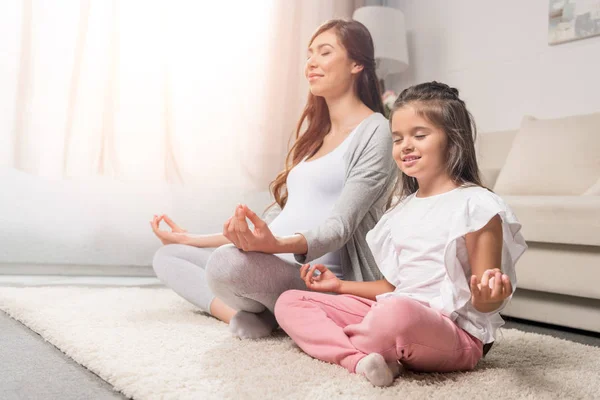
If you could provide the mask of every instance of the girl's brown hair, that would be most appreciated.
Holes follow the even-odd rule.
[[[447,171],[453,181],[460,185],[483,186],[480,178],[475,149],[475,142],[477,131],[473,117],[466,107],[464,101],[459,98],[459,92],[456,88],[452,88],[445,84],[434,81],[416,85],[405,89],[396,100],[390,113],[390,126],[395,112],[401,108],[410,104],[419,115],[444,131],[447,137],[446,165]],[[399,201],[411,194],[416,192],[419,186],[416,179],[401,172],[401,178],[397,181],[393,196]]]
[[[363,70],[359,73],[355,83],[356,94],[365,105],[375,112],[384,113],[378,80],[375,72],[374,47],[372,38],[367,28],[359,22],[352,20],[334,19],[326,22],[319,27],[313,35],[309,43],[309,47],[316,37],[322,33],[333,29],[339,41],[347,52],[349,59],[363,66]],[[322,145],[324,137],[332,129],[328,107],[323,97],[316,96],[309,92],[307,102],[296,127],[295,141],[286,158],[285,167],[270,184],[270,189],[276,202],[282,209],[285,205],[288,197],[286,182],[290,170],[305,158],[314,155]],[[305,120],[309,123],[306,130],[301,134],[301,128]]]

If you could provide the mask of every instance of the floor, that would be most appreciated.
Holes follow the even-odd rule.
[[[36,399],[54,400],[91,399],[126,399],[122,394],[113,391],[110,385],[90,371],[73,361],[38,335],[0,311],[0,361],[0,398],[7,400]],[[106,277],[24,276],[0,276],[0,286],[37,286],[60,285],[80,285],[97,287],[118,286],[131,286],[154,287],[161,285],[160,281],[151,277]],[[544,334],[584,344],[600,347],[600,335],[581,331],[561,329],[557,327],[510,319],[504,327],[530,332]]]

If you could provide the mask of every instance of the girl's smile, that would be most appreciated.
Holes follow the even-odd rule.
[[[417,164],[421,157],[412,155],[410,155],[402,158],[402,162],[404,167],[407,168],[409,168]]]

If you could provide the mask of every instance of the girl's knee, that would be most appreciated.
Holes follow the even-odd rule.
[[[406,297],[393,297],[376,304],[372,309],[372,314],[373,322],[384,329],[377,330],[387,335],[404,336],[413,331],[414,324],[418,322],[416,316],[415,308],[421,306],[417,301]]]
[[[276,302],[275,308],[277,311],[277,308],[283,309],[299,301],[301,301],[302,297],[307,293],[301,290],[287,290],[281,294],[278,298]]]
[[[417,301],[408,297],[400,296],[396,296],[384,300],[379,303],[380,308],[389,313],[393,313],[397,315],[407,316],[414,312],[415,307],[419,307],[422,305]]]
[[[283,327],[282,321],[285,321],[291,310],[294,304],[296,304],[301,301],[306,292],[301,290],[288,290],[281,294],[277,300],[274,309],[274,313],[277,320],[279,324]]]

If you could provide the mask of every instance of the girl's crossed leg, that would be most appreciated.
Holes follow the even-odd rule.
[[[473,369],[482,356],[482,343],[467,333],[442,314],[408,297],[392,297],[378,302],[350,295],[336,295],[292,290],[284,293],[277,302],[274,313],[280,325],[298,345],[303,350],[313,357],[340,365],[352,372],[356,372],[358,362],[369,354],[376,353],[381,355],[388,364],[399,361],[408,369],[426,372],[444,372]]]

